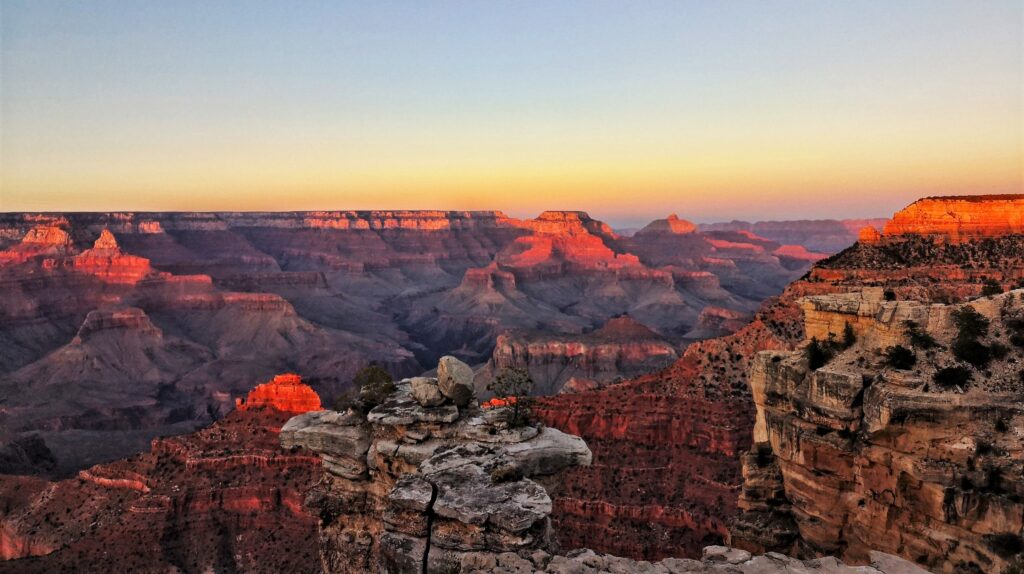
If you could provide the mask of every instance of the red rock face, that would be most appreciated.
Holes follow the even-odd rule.
[[[529,362],[541,386],[555,389],[574,377],[578,386],[611,381],[664,365],[682,344],[701,334],[701,311],[710,306],[747,314],[810,264],[775,242],[740,233],[702,234],[677,217],[664,220],[665,231],[626,240],[583,212],[546,212],[534,219],[519,220],[497,212],[399,211],[288,213],[150,213],[0,214],[0,309],[0,389],[4,389],[4,443],[41,431],[64,473],[135,452],[151,437],[188,431],[228,412],[251,383],[295,368],[326,403],[345,391],[354,372],[373,360],[385,365],[395,377],[419,374],[452,350],[473,365],[486,364],[495,353],[498,336],[511,331],[552,335],[532,353],[506,353]],[[626,314],[653,330],[655,339],[594,345],[585,338],[614,318]],[[138,321],[95,332],[86,323],[131,309]],[[729,247],[715,248],[710,239],[729,241]],[[117,440],[121,433],[133,433],[130,444]]]
[[[0,559],[0,572],[110,571],[238,571],[319,572],[316,518],[302,510],[303,495],[320,478],[320,458],[310,453],[283,451],[278,444],[278,429],[292,414],[271,409],[237,411],[208,428],[190,435],[154,440],[150,453],[81,471],[75,478],[53,482],[31,477],[0,476],[0,496],[5,504],[0,520]]]
[[[886,237],[912,235],[940,238],[953,242],[960,242],[974,239],[1024,233],[1024,194],[996,196],[964,196],[927,198],[919,200],[895,214],[890,222],[886,224],[883,233]]]
[[[313,389],[303,383],[299,375],[291,373],[275,376],[270,382],[259,385],[249,393],[244,400],[236,400],[237,409],[243,411],[254,409],[269,408],[288,413],[298,414],[322,409],[320,399]]]
[[[561,492],[555,497],[553,517],[564,548],[585,546],[605,552],[641,559],[657,559],[669,556],[698,556],[701,547],[724,539],[737,512],[736,501],[742,481],[739,454],[749,448],[754,410],[744,379],[750,357],[758,350],[787,347],[800,334],[795,307],[777,304],[764,307],[754,322],[732,335],[691,345],[681,359],[662,371],[596,391],[540,398],[534,412],[548,425],[583,437],[595,456],[592,466],[571,471]]]

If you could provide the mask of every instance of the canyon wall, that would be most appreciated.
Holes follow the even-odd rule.
[[[316,539],[317,518],[302,507],[305,494],[321,477],[321,460],[312,454],[280,448],[278,434],[282,424],[306,408],[279,393],[271,398],[264,389],[281,384],[270,382],[253,389],[245,402],[250,408],[234,411],[208,428],[182,436],[154,439],[148,453],[82,470],[75,477],[54,482],[35,477],[0,475],[0,560],[0,572],[194,572],[320,572]],[[295,394],[316,396],[311,389],[287,378]]]
[[[472,365],[529,367],[543,392],[556,392],[573,379],[576,388],[602,384],[666,364],[690,340],[737,327],[737,321],[715,319],[725,313],[743,316],[808,268],[811,260],[793,249],[748,235],[726,238],[702,233],[675,217],[628,241],[583,212],[546,212],[534,219],[515,219],[494,211],[338,211],[273,213],[0,213],[0,448],[22,461],[7,468],[33,472],[31,458],[13,454],[18,442],[31,435],[44,442],[57,464],[41,459],[34,472],[65,475],[97,463],[138,452],[152,437],[190,431],[227,414],[252,382],[283,372],[299,373],[327,405],[348,388],[353,374],[374,360],[398,378],[422,373],[450,348]],[[605,336],[615,317],[627,316],[652,333],[643,345]]]
[[[953,306],[907,301],[884,301],[881,291],[808,297],[803,300],[808,336],[842,338],[848,323],[857,338],[823,366],[811,368],[805,351],[759,353],[749,378],[757,411],[754,439],[764,450],[760,465],[752,456],[747,474],[749,494],[740,505],[761,519],[741,522],[745,527],[734,531],[733,544],[764,550],[783,538],[789,550],[812,554],[838,554],[860,561],[873,549],[906,556],[937,572],[999,572],[1019,549],[1024,523],[1024,484],[1018,479],[1024,471],[1024,443],[1021,439],[1024,351],[1015,335],[1024,325],[1024,289]],[[955,316],[965,308],[973,309],[990,324],[980,343],[998,351],[983,365],[974,366],[955,357],[959,334]],[[898,344],[917,360],[895,363],[888,353]],[[778,468],[773,486],[761,469],[769,465],[770,451]],[[773,530],[773,523],[791,526],[785,535]],[[790,514],[790,521],[763,513]],[[959,380],[947,380],[950,372],[961,373]],[[762,496],[773,489],[775,498]]]

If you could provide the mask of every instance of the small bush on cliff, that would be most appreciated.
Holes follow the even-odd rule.
[[[933,380],[936,385],[942,389],[951,389],[958,386],[964,390],[972,379],[972,374],[969,369],[959,366],[942,368],[934,374]]]
[[[913,348],[926,350],[934,348],[938,346],[937,341],[928,333],[922,330],[917,323],[911,320],[904,321],[905,330]]]
[[[956,310],[952,314],[953,321],[958,330],[956,338],[966,340],[976,340],[987,335],[989,327],[989,320],[972,307],[965,306]]]
[[[989,278],[984,281],[981,293],[982,298],[996,295],[1003,293],[1002,285],[994,279]]]
[[[844,326],[843,339],[842,345],[845,350],[851,347],[856,343],[857,337],[852,326],[849,322],[846,322]]]
[[[954,343],[952,350],[955,357],[972,365],[979,369],[983,369],[991,362],[992,356],[991,349],[987,346],[975,340],[969,340],[957,339]]]
[[[533,389],[534,383],[527,370],[520,368],[505,368],[488,384],[487,389],[493,392],[498,398],[510,399],[509,404],[503,408],[507,409],[509,414],[507,422],[511,428],[529,425],[532,421],[532,413],[530,407],[531,400],[530,395]]]
[[[885,360],[886,364],[893,368],[901,370],[910,370],[916,363],[916,356],[912,350],[900,345],[896,345],[887,348]]]
[[[808,361],[808,365],[811,370],[816,370],[826,365],[835,356],[835,345],[832,341],[822,342],[817,339],[817,337],[812,337],[811,341],[805,349],[805,355]]]
[[[391,375],[375,361],[357,372],[352,381],[352,388],[340,395],[335,402],[335,409],[341,411],[352,408],[365,414],[384,401],[395,389]]]
[[[1024,551],[1024,540],[1017,534],[1010,532],[1003,533],[986,536],[986,541],[991,550],[1004,559],[1017,555]]]

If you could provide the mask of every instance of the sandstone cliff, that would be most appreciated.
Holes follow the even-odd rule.
[[[805,553],[834,553],[863,560],[871,548],[909,557],[938,572],[999,571],[1020,547],[1024,512],[1021,497],[1024,447],[1017,428],[1023,394],[1019,332],[1024,324],[1024,289],[955,306],[884,300],[881,289],[858,293],[808,297],[802,300],[808,337],[841,339],[849,326],[856,339],[825,365],[811,369],[805,351],[760,353],[754,363],[749,379],[758,413],[753,438],[762,450],[748,461],[746,495],[741,505],[752,514],[735,529],[732,542],[758,549],[782,546]],[[975,309],[990,325],[978,343],[995,352],[977,367],[963,361],[963,336],[955,318],[965,308]],[[796,527],[785,535],[771,524],[787,513]],[[772,455],[779,469],[773,481],[763,469],[771,466]],[[905,350],[903,359],[893,359],[896,344]]]
[[[1024,233],[1024,194],[994,196],[956,196],[932,197],[919,200],[894,215],[884,228],[883,236],[889,237],[905,235],[924,236],[957,242]]]

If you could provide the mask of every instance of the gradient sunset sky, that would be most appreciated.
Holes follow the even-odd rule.
[[[632,225],[673,212],[698,221],[884,216],[925,194],[1021,192],[1024,185],[1023,1],[674,1],[362,2],[94,1],[0,0],[0,210],[256,210],[401,208],[492,209],[531,216],[544,209],[582,209],[613,224]]]

